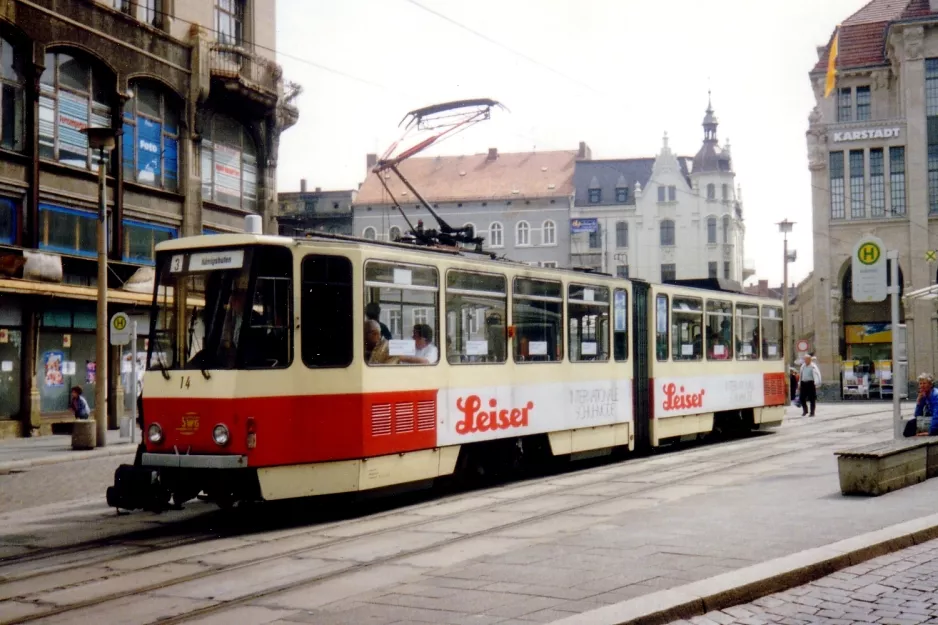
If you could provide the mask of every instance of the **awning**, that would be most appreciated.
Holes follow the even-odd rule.
[[[935,300],[938,296],[938,285],[934,285],[920,289],[907,293],[903,297],[904,300],[924,300],[922,301]]]

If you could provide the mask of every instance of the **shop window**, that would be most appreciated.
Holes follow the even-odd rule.
[[[626,290],[617,288],[614,292],[614,297],[613,320],[614,324],[613,333],[613,342],[614,356],[616,361],[624,361],[628,359],[628,295]]]
[[[708,300],[706,308],[707,316],[707,360],[727,360],[732,358],[733,352],[733,305],[730,301]]]
[[[17,216],[17,203],[12,200],[4,198],[0,198],[0,243],[13,244],[16,238]]]
[[[87,136],[80,131],[90,126],[95,127],[111,127],[111,101],[110,94],[113,90],[114,80],[106,78],[103,72],[85,60],[60,52],[50,52],[45,55],[45,69],[41,77],[39,103],[39,151],[42,158],[51,159],[68,165],[97,171],[100,155],[99,150],[90,150]]]
[[[437,364],[439,357],[439,349],[436,342],[438,325],[437,320],[439,285],[437,272],[435,268],[399,263],[369,261],[365,266],[365,306],[377,304],[379,319],[383,312],[397,312],[401,321],[400,328],[386,344],[383,338],[377,345],[370,344],[366,335],[365,354],[368,365],[405,364]]]
[[[737,360],[758,360],[760,356],[759,321],[759,307],[754,304],[736,304],[736,346]]]
[[[783,320],[782,308],[773,306],[762,306],[762,347],[763,359],[768,360],[780,360],[783,356],[783,342],[782,338],[783,330],[782,326]]]
[[[609,289],[605,287],[582,285],[570,285],[568,289],[567,310],[569,353],[570,362],[587,361],[609,361]]]
[[[39,204],[40,218],[40,249],[74,255],[94,257],[97,253],[97,215],[91,212],[83,211],[46,204]]]
[[[447,361],[453,364],[492,363],[504,363],[507,358],[507,281],[504,276],[452,270],[447,273],[446,299],[447,331]]]
[[[353,341],[352,264],[346,257],[311,255],[304,258],[302,264],[301,318],[302,338],[302,360],[309,368],[348,367],[353,360]]]
[[[155,246],[160,242],[176,238],[179,230],[173,228],[129,220],[124,220],[123,260],[130,262],[155,265]]]
[[[701,299],[682,297],[673,297],[671,316],[672,358],[676,361],[700,360],[702,358],[703,344],[702,332],[703,328],[703,311]]]
[[[94,409],[94,392],[96,380],[96,317],[93,304],[76,301],[71,309],[61,308],[46,308],[41,316],[38,337],[38,355],[36,370],[40,402],[40,412],[68,412],[70,387],[80,385],[90,407]]]
[[[25,82],[22,70],[22,59],[17,49],[4,39],[0,38],[0,92],[0,138],[0,147],[11,150],[22,151],[24,147],[23,143],[25,111]]]
[[[669,305],[668,296],[660,293],[656,298],[656,357],[658,361],[667,361],[669,357],[669,334],[668,311]]]
[[[135,83],[131,88],[132,98],[125,103],[123,114],[123,164],[125,179],[174,191],[178,189],[178,167],[179,117],[176,107],[171,104],[164,90],[142,83]]]
[[[201,151],[202,187],[203,199],[210,200],[228,206],[250,210],[255,210],[257,205],[257,154],[254,142],[247,130],[239,121],[217,113],[211,115],[205,122]]]
[[[522,278],[516,278],[513,283],[512,306],[512,324],[515,328],[514,349],[515,362],[554,362],[563,360],[563,295],[561,283]]]

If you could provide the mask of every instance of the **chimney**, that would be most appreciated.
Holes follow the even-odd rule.
[[[377,154],[373,153],[366,154],[366,167],[369,173],[373,169],[377,162]]]
[[[307,190],[307,181],[305,178],[300,180],[300,192],[304,194]]]
[[[486,160],[489,161],[493,161],[497,160],[498,157],[497,148],[489,148],[488,150],[488,154]]]
[[[591,151],[586,142],[580,141],[577,156],[577,160],[591,160]]]

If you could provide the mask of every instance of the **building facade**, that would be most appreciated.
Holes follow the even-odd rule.
[[[170,238],[205,233],[240,231],[246,214],[261,214],[267,232],[276,232],[276,168],[280,133],[296,122],[298,113],[292,102],[299,88],[285,84],[275,58],[275,0],[0,0],[0,50],[3,91],[0,109],[0,436],[48,431],[56,419],[67,415],[69,386],[80,384],[93,404],[98,356],[95,352],[96,269],[99,154],[89,149],[84,127],[108,127],[119,133],[116,146],[106,157],[109,315],[126,310],[145,324],[156,243]],[[122,400],[118,374],[110,378],[109,425],[116,428]],[[120,372],[117,350],[111,348],[109,372]]]
[[[312,191],[307,190],[307,181],[302,179],[299,192],[278,192],[279,211],[278,218],[279,234],[287,236],[302,236],[309,232],[319,232],[352,236],[353,231],[352,205],[357,195],[357,190],[344,190],[324,191],[318,186]]]
[[[857,303],[852,300],[853,284],[850,258],[857,240],[870,233],[882,239],[887,249],[899,251],[899,293],[933,285],[936,281],[936,266],[927,251],[938,249],[938,31],[938,0],[874,0],[841,23],[836,87],[830,97],[824,97],[825,76],[833,35],[827,45],[818,48],[818,63],[809,74],[816,98],[806,135],[812,184],[814,247],[814,345],[830,395],[840,395],[843,361],[856,362],[867,371],[879,361],[892,360],[890,298],[880,303]],[[933,303],[917,301],[900,303],[900,322],[908,325],[909,380],[922,371],[935,371],[938,327]]]
[[[753,273],[753,268],[744,262],[744,226],[742,203],[735,181],[729,145],[720,146],[717,137],[718,120],[709,105],[703,123],[705,140],[694,158],[676,156],[670,148],[666,134],[660,152],[653,158],[610,160],[579,160],[576,165],[574,206],[571,216],[571,261],[574,266],[590,267],[606,273],[656,282],[678,279],[717,278],[732,280],[740,284]]]

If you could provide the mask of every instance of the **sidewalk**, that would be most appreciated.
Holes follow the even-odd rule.
[[[107,435],[107,446],[81,451],[71,449],[71,435],[51,435],[38,437],[5,439],[0,442],[0,471],[17,469],[94,458],[128,454],[133,454],[141,439],[141,432],[136,432],[136,443],[131,443],[130,436],[121,438],[119,430],[108,430]]]

